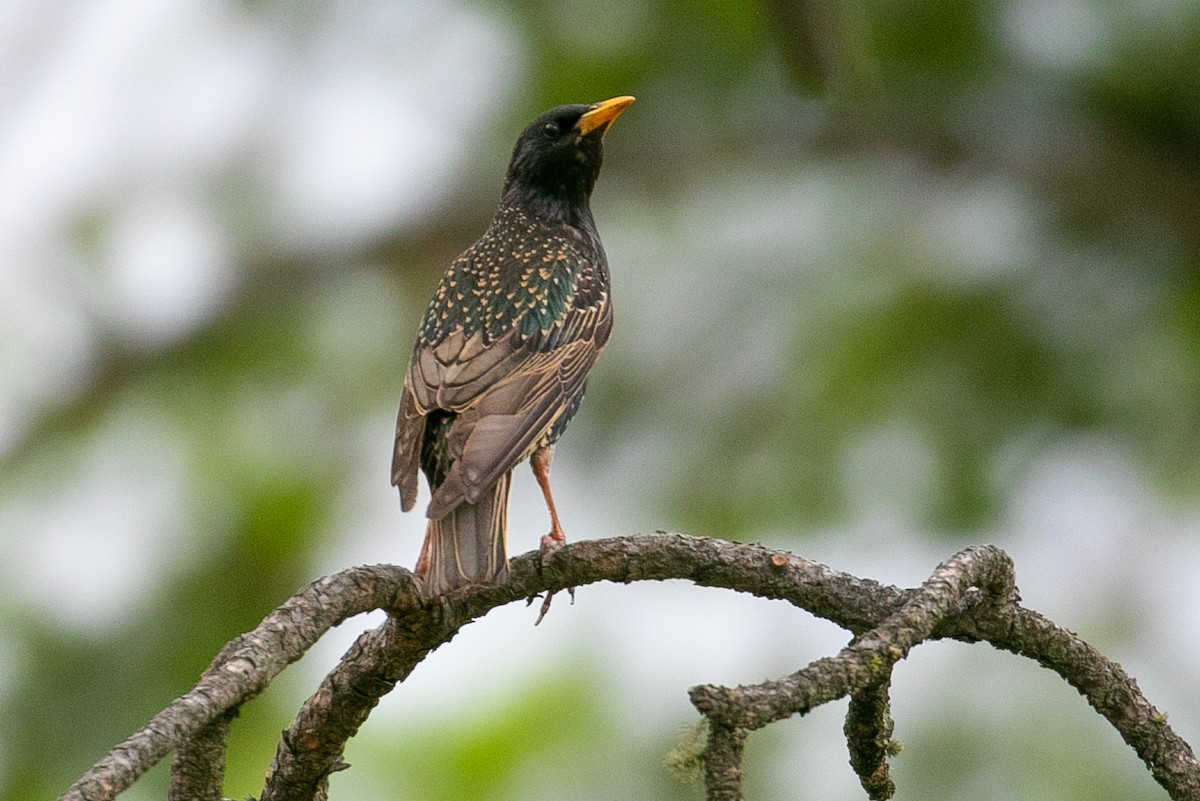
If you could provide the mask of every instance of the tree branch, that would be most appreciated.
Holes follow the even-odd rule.
[[[222,791],[227,743],[232,721],[238,712],[236,707],[202,728],[178,746],[171,768],[171,782],[168,797],[169,801],[223,801]]]
[[[991,546],[966,549],[941,565],[923,586],[877,627],[863,634],[836,656],[817,660],[791,676],[750,687],[729,688],[711,685],[694,686],[689,692],[694,705],[713,722],[753,730],[796,714],[804,714],[817,706],[887,680],[894,664],[901,659],[917,644],[929,638],[936,625],[962,604],[971,588],[988,587],[994,603],[1013,602],[1012,564],[1003,552]]]
[[[205,728],[261,691],[283,667],[299,658],[327,629],[358,612],[385,608],[390,618],[379,628],[363,634],[299,712],[283,736],[264,788],[263,800],[326,798],[329,774],[343,767],[341,752],[380,699],[432,650],[448,640],[464,625],[492,608],[544,592],[592,583],[685,578],[703,586],[721,587],[787,601],[851,630],[857,638],[838,655],[819,660],[791,676],[751,688],[694,687],[690,695],[710,724],[704,771],[710,799],[740,799],[742,753],[746,732],[840,696],[851,695],[853,723],[846,721],[853,765],[874,798],[891,792],[885,758],[891,742],[886,688],[894,664],[925,639],[984,640],[1057,671],[1118,729],[1173,799],[1200,799],[1200,763],[1123,671],[1068,631],[1018,605],[1011,564],[1005,553],[991,546],[968,549],[944,562],[919,589],[906,591],[851,576],[791,554],[759,546],[662,533],[651,535],[577,542],[554,552],[543,565],[536,552],[512,559],[509,582],[499,586],[465,588],[432,604],[422,599],[412,574],[400,567],[378,566],[347,570],[311,584],[269,616],[258,628],[228,644],[196,686],[89,770],[62,798],[95,801],[113,798],[174,747],[193,754],[201,743],[223,741],[224,735]],[[220,763],[206,756],[197,786],[212,794],[219,785]]]
[[[1171,798],[1180,801],[1200,801],[1200,769],[1192,749],[1167,723],[1167,716],[1154,707],[1120,665],[1109,660],[1073,633],[1031,610],[1017,607],[992,615],[972,616],[960,621],[960,635],[988,641],[996,647],[1034,660],[1057,673],[1080,692],[1094,709],[1107,719],[1138,754],[1159,784],[1167,790]]]
[[[466,621],[439,614],[440,608],[434,605],[427,614],[391,617],[378,628],[362,635],[301,709],[282,738],[268,775],[261,801],[295,801],[314,798],[314,792],[335,771],[344,766],[341,757],[346,742],[354,735],[381,698],[407,677],[432,649],[449,640]]]
[[[997,548],[985,546],[965,550],[943,563],[923,585],[877,627],[861,635],[836,656],[820,659],[790,676],[750,687],[729,688],[711,685],[694,686],[689,692],[693,703],[712,725],[733,729],[754,730],[795,714],[803,714],[824,703],[888,685],[894,663],[905,657],[914,646],[930,637],[936,625],[960,607],[973,587],[986,590],[988,605],[1015,604],[1016,595],[1011,560]],[[876,765],[869,776],[880,771]]]
[[[742,801],[741,786],[743,776],[743,753],[747,730],[728,726],[710,720],[707,744],[702,758],[706,791],[708,801]]]
[[[896,745],[892,739],[894,724],[890,714],[890,703],[889,696],[890,672],[887,678],[877,683],[851,693],[844,731],[850,754],[850,763],[871,801],[885,801],[894,795],[895,786],[890,777],[887,759],[896,753]]]
[[[225,646],[191,691],[181,696],[93,766],[60,797],[65,801],[106,801],[123,792],[170,751],[219,718],[259,694],[281,670],[298,659],[329,629],[355,614],[395,605],[395,598],[411,592],[412,574],[401,568],[383,565],[353,568],[314,581],[266,617],[255,630],[237,637]]]

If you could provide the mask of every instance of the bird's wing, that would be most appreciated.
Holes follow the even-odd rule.
[[[418,489],[418,472],[425,422],[425,414],[418,409],[406,382],[401,399],[396,428],[392,466],[392,485],[399,487],[402,511],[408,512],[415,506]]]
[[[467,336],[456,330],[436,346],[417,344],[405,382],[414,410],[424,414],[435,408],[457,413],[446,440],[452,466],[431,500],[428,516],[436,520],[465,500],[473,503],[542,438],[583,388],[587,375],[606,342],[612,323],[611,307],[603,296],[585,306],[568,306],[558,324],[550,332],[522,338],[519,324],[503,337],[485,345],[480,335]],[[405,458],[411,464],[419,445],[398,434],[398,450],[405,439]],[[421,438],[414,425],[411,437]]]

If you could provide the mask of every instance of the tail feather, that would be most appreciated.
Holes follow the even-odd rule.
[[[429,597],[437,597],[461,586],[502,583],[508,576],[506,545],[508,499],[512,475],[511,470],[504,473],[490,492],[484,492],[476,504],[461,503],[439,520],[429,520],[418,573],[424,580],[426,593]]]

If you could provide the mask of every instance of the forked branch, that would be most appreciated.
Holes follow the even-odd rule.
[[[598,581],[629,582],[684,578],[702,586],[721,587],[788,602],[849,629],[856,637],[840,654],[818,660],[790,676],[750,688],[693,687],[690,697],[710,724],[704,763],[709,799],[741,798],[742,755],[748,731],[841,697],[852,698],[845,730],[853,766],[871,798],[888,798],[893,791],[886,760],[892,749],[888,689],[893,665],[924,640],[945,638],[988,643],[1034,660],[1064,677],[1122,734],[1174,800],[1200,801],[1200,763],[1123,670],[1063,628],[1018,605],[1011,561],[996,547],[967,548],[942,564],[918,590],[904,590],[848,575],[788,553],[758,546],[661,532],[657,534],[578,542],[559,549],[543,566],[535,552],[512,559],[510,580],[502,586],[466,588],[434,603],[424,601],[410,572],[392,565],[355,568],[315,581],[267,617],[258,628],[228,643],[196,685],[101,760],[61,797],[67,801],[112,800],[173,749],[172,798],[219,799],[226,739],[231,716],[334,625],[355,614],[381,608],[390,616],[378,629],[364,633],[298,713],[280,741],[261,799],[326,799],[330,774],[345,767],[341,753],[381,697],[407,676],[431,650],[449,641],[462,626],[503,604]]]

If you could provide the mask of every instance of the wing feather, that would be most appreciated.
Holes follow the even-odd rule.
[[[607,341],[613,317],[607,294],[607,270],[602,250],[587,252],[598,244],[559,230],[547,232],[535,226],[528,230],[530,244],[501,254],[492,252],[503,237],[486,236],[452,265],[436,292],[410,359],[398,420],[393,465],[393,483],[400,487],[405,510],[415,502],[417,479],[426,438],[437,436],[437,449],[450,466],[436,484],[428,515],[436,520],[465,500],[473,503],[502,476],[562,426],[564,415],[572,415],[584,390],[587,375]],[[441,409],[436,435],[426,425],[427,416]],[[530,263],[529,254],[545,247],[542,264]],[[486,262],[488,273],[478,271]]]
[[[582,392],[587,375],[600,353],[593,330],[589,336],[548,352],[525,352],[525,359],[517,363],[514,370],[475,394],[456,419],[452,429],[465,436],[462,451],[431,501],[427,516],[437,520],[463,501],[473,502],[504,473],[528,455],[548,434],[560,415],[568,409],[576,395]]]
[[[424,428],[425,416],[417,407],[412,394],[406,385],[402,394],[397,423],[392,468],[392,484],[400,489],[402,511],[410,511],[415,504],[418,490],[418,471]]]

